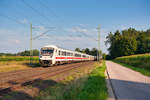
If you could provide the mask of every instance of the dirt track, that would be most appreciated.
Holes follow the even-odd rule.
[[[48,78],[52,76],[58,75],[60,73],[64,73],[69,71],[70,70],[80,67],[87,65],[93,64],[95,62],[80,62],[82,63],[77,63],[61,65],[57,66],[44,68],[42,67],[35,68],[23,70],[10,72],[0,73],[0,95],[4,94],[6,92],[10,91],[12,89],[18,88],[25,85],[31,84],[32,82]]]

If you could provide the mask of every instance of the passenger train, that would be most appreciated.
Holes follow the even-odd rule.
[[[86,54],[74,51],[63,49],[58,47],[54,45],[49,45],[42,47],[40,50],[39,61],[42,66],[50,66],[59,64],[68,63],[77,62],[86,61],[95,60],[96,57]]]

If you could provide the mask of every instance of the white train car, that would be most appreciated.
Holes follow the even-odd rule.
[[[54,45],[49,45],[42,47],[40,51],[39,60],[40,64],[43,66],[49,66],[59,64],[67,63],[76,62],[85,61],[94,60],[95,57],[90,55],[74,51],[63,49],[58,47]]]

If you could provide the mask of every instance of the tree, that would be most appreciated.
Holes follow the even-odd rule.
[[[80,52],[81,52],[79,48],[76,48],[75,51]]]
[[[149,29],[146,31],[138,31],[133,28],[130,28],[126,30],[122,30],[121,32],[117,30],[118,31],[114,32],[114,35],[111,31],[106,38],[106,39],[105,43],[107,47],[109,44],[108,52],[109,50],[109,56],[108,54],[107,58],[111,58],[112,59],[116,57],[124,56],[129,55],[143,53],[149,53],[150,51],[150,29]]]
[[[17,55],[22,56],[30,56],[30,50],[27,50],[17,53]],[[39,56],[39,50],[35,49],[33,51],[33,56]]]
[[[90,54],[94,56],[97,56],[98,50],[96,48],[92,48],[91,53]]]
[[[146,33],[144,34],[145,33],[140,33],[138,37],[137,38],[137,46],[138,50],[137,48],[137,53],[145,53],[150,52],[150,35]]]
[[[123,37],[122,38],[120,41],[119,46],[119,53],[120,55],[118,56],[124,56],[131,55],[135,54],[135,52],[137,48],[137,43],[135,38]]]
[[[86,54],[90,54],[90,49],[88,48],[86,48],[85,51]]]
[[[35,49],[33,51],[33,56],[39,56],[39,50]]]

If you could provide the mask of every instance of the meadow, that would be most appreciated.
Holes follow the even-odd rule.
[[[30,57],[28,56],[0,56],[0,61],[29,61],[30,59]],[[38,59],[38,56],[34,56],[33,59],[35,61],[39,60]]]
[[[119,57],[113,60],[115,62],[130,68],[139,72],[140,72],[145,75],[150,76],[150,54],[149,53],[147,54],[141,54],[129,56]]]
[[[30,57],[28,56],[0,56],[0,72],[7,72],[11,71],[18,70],[26,69],[41,66],[39,65],[38,56],[34,56],[33,59],[33,63],[31,67],[30,62]]]

